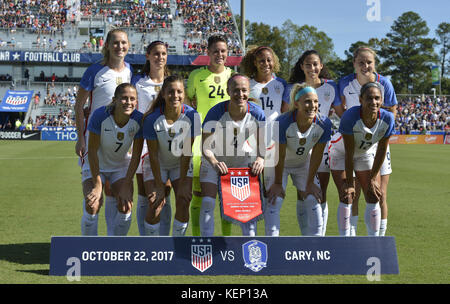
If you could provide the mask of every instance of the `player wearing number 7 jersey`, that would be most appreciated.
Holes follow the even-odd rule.
[[[208,40],[208,47],[207,51],[210,61],[208,66],[197,69],[191,72],[188,78],[187,85],[187,95],[191,106],[195,108],[199,114],[202,122],[211,108],[220,102],[228,100],[229,96],[227,92],[227,82],[233,72],[231,69],[225,66],[228,50],[226,38],[220,35],[213,35]],[[193,154],[193,197],[190,211],[192,231],[193,236],[200,236],[199,216],[202,202],[199,176],[201,160],[201,139],[197,138],[194,143]],[[223,235],[231,235],[231,223],[222,220],[222,229]]]

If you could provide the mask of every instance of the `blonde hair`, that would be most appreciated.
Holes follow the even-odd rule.
[[[126,35],[129,46],[130,48],[131,46],[130,41],[129,41],[127,32],[121,29],[114,29],[110,31],[109,31],[106,38],[101,52],[102,52],[103,58],[102,63],[103,65],[107,65],[108,64],[110,59],[110,56],[109,51],[110,53],[109,44],[111,43],[113,35],[116,33],[123,33]]]
[[[257,68],[255,64],[255,61],[259,53],[264,50],[268,50],[271,54],[273,58],[274,63],[273,68],[273,72],[276,73],[280,71],[280,64],[278,56],[275,53],[272,48],[265,46],[261,46],[251,45],[248,49],[246,54],[241,61],[240,66],[244,74],[250,78],[254,78],[257,74]]]
[[[353,63],[355,62],[357,57],[359,56],[361,52],[368,52],[373,55],[375,63],[376,65],[378,58],[376,52],[371,48],[367,46],[359,46],[353,53]],[[376,72],[376,70],[374,67],[374,72]]]
[[[293,84],[292,89],[291,87],[290,97],[289,112],[293,112],[296,109],[295,104],[296,100],[295,99],[296,94],[301,90],[305,88],[311,86],[306,83],[305,82],[303,83],[297,83]]]

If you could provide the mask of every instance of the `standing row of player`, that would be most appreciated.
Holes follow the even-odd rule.
[[[280,213],[289,174],[297,191],[297,216],[302,235],[325,235],[328,215],[326,192],[331,172],[339,193],[338,226],[341,235],[355,235],[358,218],[358,201],[360,184],[367,204],[365,220],[369,235],[384,235],[387,221],[386,191],[391,170],[388,140],[393,131],[394,116],[380,107],[395,113],[396,101],[392,86],[388,80],[375,72],[375,54],[370,48],[359,48],[354,55],[355,73],[345,77],[337,84],[330,79],[317,51],[306,51],[294,66],[289,83],[275,76],[279,69],[278,58],[271,48],[263,46],[250,48],[241,63],[242,74],[234,74],[225,64],[228,52],[226,40],[220,36],[212,36],[208,42],[209,65],[190,72],[185,95],[184,80],[176,75],[168,77],[166,45],[160,41],[153,42],[147,47],[146,63],[142,74],[133,76],[131,68],[124,60],[130,44],[126,32],[115,30],[108,33],[103,51],[104,61],[88,68],[81,81],[75,109],[78,134],[76,149],[82,168],[83,202],[82,235],[97,235],[98,213],[104,201],[108,235],[127,235],[130,226],[133,197],[133,179],[136,174],[138,188],[137,221],[140,235],[168,235],[171,227],[170,188],[174,188],[176,209],[173,224],[173,235],[184,235],[189,221],[194,236],[214,236],[214,215],[218,175],[226,173],[229,167],[251,167],[253,174],[263,174],[266,193],[265,234],[276,236],[280,234]],[[341,119],[339,132],[331,139],[331,123],[328,117],[331,107]],[[210,146],[212,137],[224,147],[234,147],[232,155],[217,154],[217,147]],[[256,235],[256,221],[241,225],[244,235]],[[222,220],[222,235],[231,235],[231,223]],[[244,142],[236,139],[245,132],[248,136]],[[89,96],[88,112],[82,109]],[[132,144],[133,148],[131,160],[127,153]],[[103,201],[103,188],[107,197]]]

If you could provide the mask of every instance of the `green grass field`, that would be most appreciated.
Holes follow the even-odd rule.
[[[49,276],[50,236],[80,235],[80,222],[82,209],[81,178],[74,151],[74,142],[0,141],[0,200],[2,215],[0,222],[0,283],[16,284],[39,283],[134,283],[178,283],[263,284],[340,283],[370,283],[365,276],[183,276],[82,277],[80,282],[70,282],[64,277]],[[450,257],[450,245],[448,241],[450,205],[450,146],[440,145],[391,145],[394,172],[391,177],[388,199],[389,209],[388,236],[395,236],[398,254],[400,275],[381,275],[381,281],[376,283],[424,283],[429,284],[449,282]],[[296,195],[294,188],[290,183],[282,211],[281,235],[300,235],[295,212]],[[327,235],[337,235],[336,213],[338,201],[334,184],[331,180],[328,192],[329,216]],[[99,219],[99,235],[106,235],[106,229],[103,216]],[[364,217],[360,216],[358,235],[365,235]],[[128,235],[138,235],[135,219]],[[241,235],[240,228],[233,225],[233,235]],[[259,222],[259,235],[263,235],[263,222]],[[216,220],[216,233],[220,232],[220,221]],[[219,217],[220,207],[216,204],[216,219]]]

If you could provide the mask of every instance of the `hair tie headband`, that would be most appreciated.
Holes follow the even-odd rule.
[[[302,96],[308,93],[313,93],[317,95],[317,94],[316,90],[312,87],[308,86],[309,87],[306,87],[298,91],[295,96],[295,100],[297,100]]]

